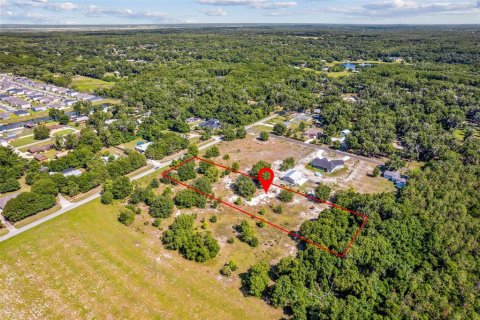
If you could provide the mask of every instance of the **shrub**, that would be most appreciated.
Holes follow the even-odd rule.
[[[195,161],[191,161],[184,164],[177,169],[177,174],[179,178],[180,181],[186,181],[195,178],[197,174],[195,170]]]
[[[281,214],[283,211],[283,207],[280,205],[278,205],[274,207],[273,210],[274,213]]]
[[[374,177],[378,177],[380,173],[380,171],[378,167],[375,167],[372,174],[373,174]]]
[[[268,141],[269,139],[269,133],[265,131],[261,131],[259,137],[260,140],[263,141]]]
[[[219,150],[215,145],[207,150],[205,154],[205,158],[209,158],[216,157],[220,156],[220,154]]]
[[[291,202],[293,199],[293,193],[289,191],[286,190],[282,190],[279,195],[278,198],[283,202]]]
[[[156,228],[160,227],[161,223],[161,219],[157,219],[159,218],[153,220],[155,221],[152,222],[152,226],[156,227]]]
[[[209,220],[211,223],[216,223],[217,221],[217,216],[216,215],[212,215]]]
[[[281,165],[280,164],[280,169],[281,171],[285,171],[291,169],[295,166],[295,161],[293,157],[289,157],[284,160],[283,161]]]
[[[287,130],[287,126],[285,124],[281,123],[278,123],[274,125],[273,129],[273,133],[276,135],[280,136],[285,134]]]
[[[135,218],[135,213],[130,210],[126,209],[122,209],[118,217],[118,221],[123,224],[127,226],[131,225],[134,222]]]
[[[173,213],[174,203],[172,199],[168,196],[163,196],[163,195],[154,199],[149,209],[149,213],[152,217],[157,218],[165,218],[169,217]]]
[[[158,178],[153,178],[150,183],[150,187],[153,188],[154,188],[154,189],[159,187],[159,182]]]
[[[235,193],[247,199],[251,199],[251,198],[254,194],[256,190],[256,187],[253,181],[249,178],[245,176],[241,175],[239,175],[235,183]]]
[[[113,201],[113,194],[109,191],[103,191],[101,197],[101,202],[106,205],[109,204],[111,204]]]

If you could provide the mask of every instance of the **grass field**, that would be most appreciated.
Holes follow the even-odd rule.
[[[35,140],[33,135],[29,136],[16,139],[10,142],[9,144],[14,147],[20,147],[29,144],[41,141],[42,140]]]
[[[108,82],[101,80],[93,78],[82,76],[77,75],[72,78],[72,83],[71,81],[72,88],[73,88],[80,91],[83,91],[94,92],[92,91],[98,88],[109,88],[113,86],[115,84],[112,82]]]
[[[0,236],[1,236],[5,235],[9,233],[8,229],[4,228],[0,229]]]
[[[118,205],[103,206],[98,199],[0,244],[0,319],[70,319],[87,318],[112,319],[280,319],[281,311],[270,307],[260,299],[244,297],[238,288],[238,283],[229,284],[208,265],[187,261],[174,252],[165,250],[158,239],[159,231],[150,226],[126,227],[117,222]],[[221,264],[223,260],[210,262]]]
[[[61,130],[54,133],[53,136],[61,136],[71,133],[76,132],[72,129],[63,129],[65,130]]]

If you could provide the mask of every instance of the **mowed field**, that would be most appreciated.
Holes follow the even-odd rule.
[[[185,260],[175,252],[165,250],[158,239],[159,230],[142,224],[127,228],[116,221],[119,205],[103,206],[96,200],[27,232],[0,244],[0,319],[71,319],[86,318],[111,319],[281,319],[281,311],[272,308],[260,299],[243,297],[237,283],[227,285],[211,266]]]

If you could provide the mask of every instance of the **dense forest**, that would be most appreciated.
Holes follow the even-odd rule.
[[[444,318],[475,319],[480,317],[480,153],[480,29],[476,27],[367,27],[279,26],[279,27],[172,29],[133,31],[0,34],[0,70],[68,86],[73,75],[82,75],[114,82],[113,88],[97,90],[98,94],[122,100],[111,114],[118,120],[114,126],[104,130],[102,113],[96,111],[89,119],[89,128],[83,132],[77,150],[64,160],[50,162],[49,167],[59,171],[69,166],[86,168],[88,172],[98,172],[98,184],[85,186],[82,179],[56,182],[55,186],[66,194],[88,189],[139,167],[145,160],[137,154],[130,155],[126,170],[119,170],[115,164],[99,165],[90,152],[97,152],[95,145],[116,145],[134,138],[134,124],[128,115],[135,109],[150,115],[139,126],[137,134],[155,143],[148,155],[159,159],[189,145],[180,135],[162,133],[166,128],[182,133],[186,119],[190,117],[217,118],[234,128],[253,122],[275,110],[320,111],[321,126],[325,135],[333,137],[346,128],[352,131],[342,148],[367,156],[386,156],[421,161],[421,168],[409,172],[408,186],[394,194],[361,195],[349,191],[336,194],[333,200],[340,205],[367,214],[370,220],[345,259],[340,259],[310,245],[298,244],[298,254],[271,266],[262,263],[253,266],[243,277],[244,294],[259,297],[297,319],[435,319]],[[215,256],[219,250],[208,233],[193,233],[191,218],[181,216],[163,236],[163,242],[192,260],[204,261]],[[333,210],[317,220],[305,222],[297,232],[312,240],[340,239],[350,230],[348,218],[341,222]],[[16,190],[12,180],[26,173],[32,184],[46,183],[42,174],[33,174],[31,168],[6,150],[1,149],[0,185],[7,190]],[[185,207],[202,206],[187,191],[176,198],[160,201],[152,207],[152,217],[170,216],[174,203]],[[323,70],[328,64],[346,61],[372,61],[372,66],[343,77],[333,77]],[[248,196],[252,187],[238,180],[237,193]],[[134,190],[133,195],[143,202],[150,197],[143,190]],[[189,243],[195,241],[202,244],[204,251],[201,255]],[[124,211],[121,222],[128,224],[133,213]],[[179,241],[177,235],[186,232],[192,241]],[[358,98],[354,103],[342,99],[348,94]],[[238,227],[248,236],[249,225]],[[47,194],[41,200],[48,202]]]

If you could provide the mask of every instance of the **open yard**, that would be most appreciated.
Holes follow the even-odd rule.
[[[223,264],[226,257],[220,256],[206,264],[187,261],[174,252],[165,250],[158,239],[160,232],[153,227],[140,224],[136,226],[126,227],[117,222],[118,205],[103,206],[98,199],[0,244],[0,319],[31,319],[40,318],[61,319],[87,318],[110,319],[122,318],[133,319],[275,319],[281,318],[281,311],[270,307],[260,299],[243,297],[237,282],[229,283],[219,276],[217,265]]]
[[[93,78],[82,76],[77,75],[72,78],[72,88],[73,88],[80,91],[84,91],[93,92],[94,89],[101,88],[109,88],[113,86],[114,84],[113,82],[109,82]]]

